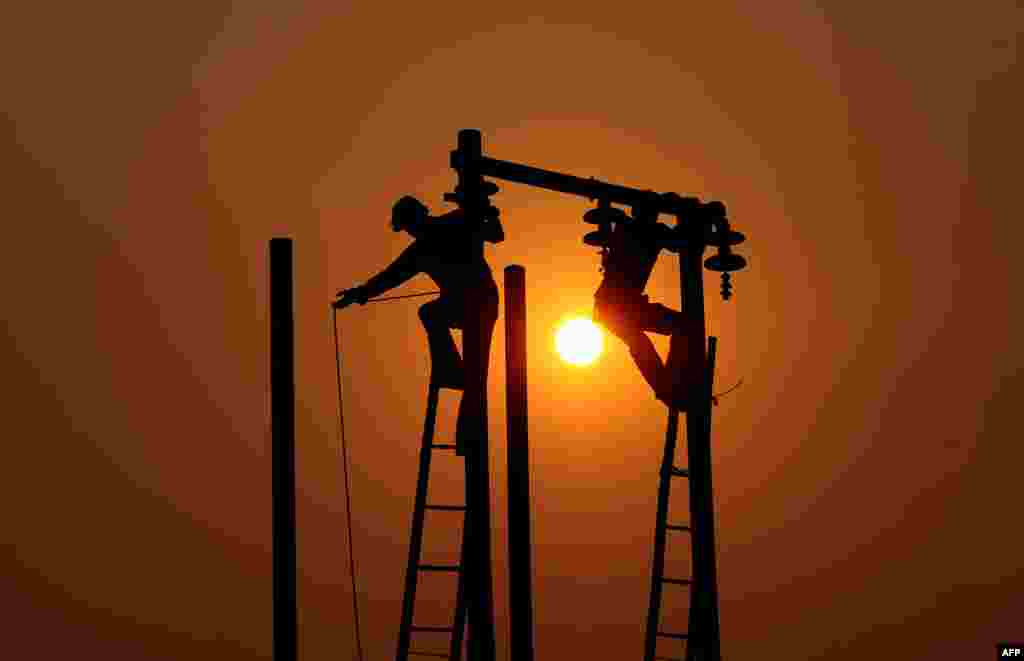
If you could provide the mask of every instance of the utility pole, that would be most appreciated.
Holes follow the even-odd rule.
[[[272,450],[273,622],[273,661],[297,661],[296,541],[294,423],[295,415],[293,283],[293,262],[292,239],[276,238],[270,241],[270,327]]]
[[[508,519],[510,658],[516,661],[534,661],[532,591],[528,427],[527,404],[525,268],[512,264],[504,269],[506,360]]]
[[[470,347],[466,341],[467,333],[463,332],[463,359],[467,379],[462,397],[469,398],[470,410],[476,411],[479,417],[473,427],[478,433],[476,438],[471,439],[465,451],[467,517],[464,543],[468,546],[466,580],[468,615],[468,656],[471,661],[495,661],[496,649],[493,603],[493,588],[491,548],[489,450],[487,414],[487,380],[489,353],[489,344],[485,353],[478,347]],[[470,219],[480,218],[489,204],[488,195],[478,165],[482,155],[481,131],[469,129],[459,131],[457,153],[462,156],[458,163],[451,163],[458,173],[458,183],[455,195],[459,205]],[[482,374],[484,378],[479,383],[476,378]]]
[[[694,378],[689,381],[689,399],[695,405],[685,414],[689,477],[689,494],[692,535],[692,566],[693,576],[687,661],[721,661],[718,604],[714,510],[712,483],[710,439],[711,395],[709,378]],[[680,252],[680,278],[683,312],[688,324],[695,332],[690,333],[686,354],[702,369],[690,371],[708,377],[706,367],[708,360],[702,260],[706,245],[706,223],[690,221],[687,247]]]

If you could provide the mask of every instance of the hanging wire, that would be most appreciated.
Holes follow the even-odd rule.
[[[726,390],[713,395],[712,396],[712,403],[717,406],[719,397],[726,395],[734,391],[738,388],[743,384],[743,379],[741,378],[734,385]]]
[[[354,613],[357,654],[358,661],[363,661],[364,657],[361,640],[355,560],[352,526],[351,492],[348,471],[349,458],[345,430],[344,420],[340,340],[337,322],[337,309],[332,306],[332,331],[336,361],[336,370],[338,399],[339,425],[341,444],[339,450],[341,454],[343,470],[345,491],[347,527],[350,562],[350,572],[352,580],[353,609]]]
[[[433,291],[424,293],[393,296],[387,297],[380,297],[368,300],[367,303],[374,303],[400,299],[429,296],[440,294],[440,291]]]

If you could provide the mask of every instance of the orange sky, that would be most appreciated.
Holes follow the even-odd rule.
[[[348,658],[353,647],[328,304],[334,291],[364,281],[408,243],[385,227],[391,203],[413,193],[439,212],[456,179],[447,162],[459,128],[480,128],[486,155],[615,183],[721,199],[748,240],[741,250],[752,266],[734,277],[735,297],[725,305],[708,277],[709,330],[720,337],[718,384],[746,383],[715,410],[714,453],[723,652],[727,658],[984,658],[998,639],[1023,639],[1022,529],[1011,524],[1023,457],[1011,410],[1024,392],[1013,260],[1022,240],[1013,156],[1020,153],[1020,8],[1009,0],[962,8],[933,3],[725,2],[670,8],[665,4],[513,3],[508,6],[305,2],[149,6],[101,1],[80,6],[24,5],[0,26],[4,104],[5,334],[0,338],[8,399],[0,561],[11,658],[270,659],[270,472],[267,427],[267,240],[287,234],[296,244],[301,637],[303,660]],[[617,340],[590,369],[571,368],[553,355],[553,327],[564,315],[588,312],[599,277],[596,251],[583,245],[585,200],[498,182],[507,241],[487,251],[497,278],[508,263],[527,267],[537,659],[640,657],[664,415]],[[345,408],[354,467],[355,538],[368,660],[394,652],[428,362],[414,300],[343,311]],[[505,641],[503,324],[498,322],[490,380],[499,648]],[[674,259],[664,259],[648,287],[653,300],[679,305]],[[422,587],[424,619],[441,619],[440,584]],[[458,464],[436,464],[436,485],[459,492]],[[680,601],[667,603],[664,622],[682,625]],[[446,538],[432,530],[426,549],[440,551]],[[397,293],[433,289],[424,276]],[[669,568],[688,555],[676,545]]]

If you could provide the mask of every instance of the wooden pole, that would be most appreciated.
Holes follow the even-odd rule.
[[[691,222],[688,247],[680,253],[680,273],[684,315],[691,331],[688,335],[687,356],[691,362],[690,375],[699,374],[706,378],[688,378],[690,406],[685,416],[688,458],[692,539],[691,549],[693,578],[690,617],[691,629],[687,647],[687,661],[721,661],[718,607],[714,509],[711,470],[710,429],[710,386],[706,370],[708,362],[703,278],[704,222]]]
[[[297,661],[296,539],[295,498],[294,414],[295,408],[293,284],[293,263],[292,240],[288,238],[276,238],[270,240],[270,320],[272,452],[273,619],[273,661]]]
[[[530,518],[528,418],[527,413],[526,330],[525,269],[519,265],[511,265],[504,269],[506,350],[506,375],[508,504],[509,597],[510,601],[510,659],[517,661],[534,661]]]
[[[477,433],[465,451],[467,514],[464,541],[469,547],[468,567],[463,568],[467,576],[468,639],[467,644],[468,658],[472,661],[494,661],[496,656],[491,548],[489,453],[487,413],[487,379],[490,343],[484,341],[484,330],[477,328],[472,331],[472,346],[468,329],[463,330],[463,361],[467,377],[463,398],[471,397],[469,409],[477,415],[470,427]],[[471,217],[480,217],[486,198],[482,191],[483,182],[478,166],[482,153],[482,138],[479,130],[465,129],[458,132],[458,149],[461,159],[457,172],[462,199],[459,206]]]

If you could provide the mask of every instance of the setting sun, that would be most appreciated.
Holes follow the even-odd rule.
[[[565,321],[557,331],[555,343],[557,351],[564,361],[574,365],[588,365],[600,355],[603,345],[601,329],[587,318],[577,317]]]

